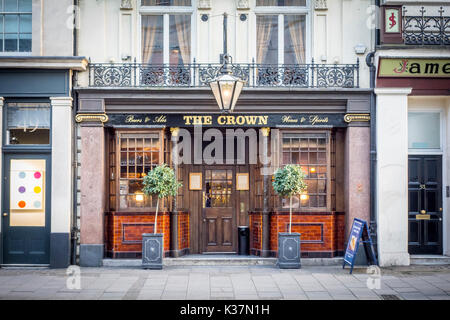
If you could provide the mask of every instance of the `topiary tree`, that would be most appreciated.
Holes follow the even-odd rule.
[[[183,185],[177,181],[173,168],[168,167],[165,163],[156,167],[152,170],[145,176],[144,175],[143,184],[144,186],[142,190],[146,195],[157,195],[157,201],[155,219],[154,234],[157,230],[157,220],[159,204],[159,200],[166,197],[170,196],[174,196],[178,193],[178,189]]]
[[[285,197],[290,197],[290,214],[289,233],[291,233],[292,215],[292,196],[306,191],[307,187],[305,181],[305,175],[300,166],[294,165],[289,164],[282,168],[277,169],[274,174],[274,179],[272,183],[275,191],[278,195]]]

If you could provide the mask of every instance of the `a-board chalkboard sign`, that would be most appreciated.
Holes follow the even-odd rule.
[[[348,240],[347,245],[346,251],[344,257],[343,267],[344,269],[346,264],[350,265],[350,274],[352,273],[354,264],[359,247],[360,241],[364,246],[369,265],[378,265],[369,231],[368,225],[366,221],[354,218],[350,235]]]

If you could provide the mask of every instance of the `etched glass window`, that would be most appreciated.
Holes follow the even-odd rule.
[[[50,103],[36,103],[22,102],[20,103],[7,103],[7,114],[6,143],[10,145],[36,145],[49,144],[50,142]]]

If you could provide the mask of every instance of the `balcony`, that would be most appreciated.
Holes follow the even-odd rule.
[[[199,64],[195,62],[191,65],[154,65],[135,63],[89,63],[89,87],[118,87],[122,88],[143,87],[207,87],[209,82],[215,78],[220,69],[221,64]],[[311,64],[283,65],[264,65],[252,63],[246,64],[232,64],[233,75],[237,76],[246,81],[246,87],[284,87],[307,88],[359,88],[359,60],[354,64],[315,64],[313,60]]]
[[[450,16],[444,16],[444,10],[441,6],[438,16],[425,16],[426,10],[423,6],[420,10],[421,16],[409,16],[407,11],[403,6],[403,30],[402,34],[405,45],[444,45],[442,46],[450,45]]]

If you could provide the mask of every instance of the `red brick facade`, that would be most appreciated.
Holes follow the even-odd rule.
[[[113,258],[140,258],[142,255],[142,233],[153,233],[154,229],[155,213],[129,213],[107,212],[105,215],[105,230],[106,256]],[[170,216],[168,212],[158,213],[157,233],[163,233],[165,257],[167,256],[170,249]]]
[[[302,257],[332,257],[342,255],[344,250],[345,234],[345,214],[336,212],[294,212],[292,219],[292,232],[297,232],[301,233],[301,245]],[[270,214],[270,246],[271,254],[276,256],[278,248],[278,232],[289,232],[289,212],[274,212]],[[252,254],[259,255],[262,248],[262,214],[259,212],[250,213],[250,250]]]
[[[142,253],[142,233],[153,233],[154,229],[154,221],[155,217],[154,213],[129,213],[107,212],[105,215],[105,234],[106,256],[113,258],[140,258]],[[185,212],[179,212],[178,217],[178,250],[187,253],[189,252],[190,240],[189,232],[190,228],[190,224],[189,213]],[[167,211],[163,213],[158,213],[158,233],[163,233],[164,245],[164,255],[169,256],[171,248],[170,238],[171,240],[170,215]]]
[[[178,219],[178,249],[187,253],[189,252],[190,242],[190,224],[189,213],[185,212],[179,212]]]

